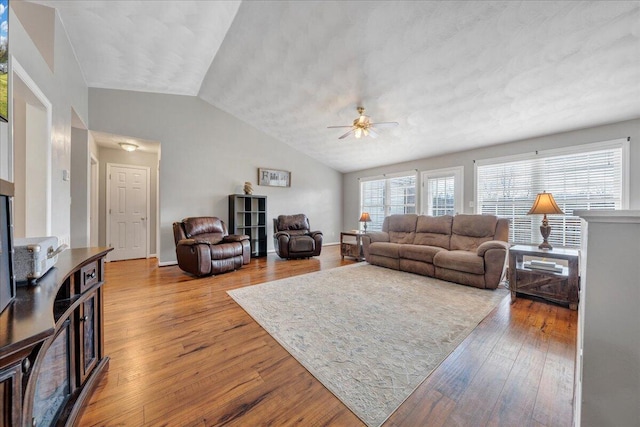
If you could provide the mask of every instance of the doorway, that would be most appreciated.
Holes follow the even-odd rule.
[[[125,260],[148,257],[149,237],[149,231],[148,227],[150,191],[149,182],[150,169],[145,167],[107,163],[106,193],[107,197],[107,244],[114,249],[107,256],[109,261]]]
[[[13,111],[13,128],[14,160],[13,177],[15,185],[14,210],[14,237],[51,236],[51,139],[52,105],[35,83],[16,60],[12,57]]]

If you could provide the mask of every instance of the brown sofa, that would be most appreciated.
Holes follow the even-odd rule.
[[[243,265],[249,263],[251,253],[249,235],[229,235],[225,223],[217,217],[191,217],[173,223],[173,230],[178,264],[181,269],[197,276],[203,276],[231,271],[238,269]]]
[[[503,278],[508,251],[509,220],[490,215],[471,215],[441,216],[435,217],[412,214],[386,216],[381,232],[369,232],[362,237],[365,258],[371,264],[429,276],[474,287],[495,289]]]

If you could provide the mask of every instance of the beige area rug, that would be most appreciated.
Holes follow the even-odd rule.
[[[508,293],[507,289],[483,290],[408,273],[360,263],[229,291],[230,296],[314,376],[334,394],[368,426],[380,426],[416,388]]]

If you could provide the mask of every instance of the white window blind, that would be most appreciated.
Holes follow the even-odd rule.
[[[427,214],[432,216],[451,215],[455,215],[455,195],[454,191],[455,187],[455,176],[441,176],[443,177],[427,178],[427,187],[428,207]]]
[[[477,208],[478,213],[491,214],[510,219],[510,241],[514,243],[538,243],[542,241],[539,229],[542,219],[542,215],[527,215],[538,193],[545,191],[551,193],[565,215],[549,215],[548,220],[553,229],[548,241],[555,246],[579,247],[581,243],[581,219],[573,215],[574,210],[608,210],[621,209],[626,205],[624,158],[628,145],[625,140],[614,143],[593,144],[562,151],[551,150],[513,161],[490,161],[478,162],[476,170]]]
[[[369,212],[372,221],[368,225],[367,230],[381,230],[383,221],[386,216],[393,214],[416,213],[416,173],[408,175],[401,175],[389,177],[379,177],[361,180],[361,212]]]

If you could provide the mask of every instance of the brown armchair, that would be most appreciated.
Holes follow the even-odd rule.
[[[281,215],[273,219],[274,223],[274,246],[277,254],[283,259],[302,258],[306,258],[320,255],[322,246],[323,234],[319,231],[310,231],[309,219],[303,214],[297,214],[295,215]]]
[[[173,223],[173,228],[178,264],[181,269],[197,276],[202,276],[221,273],[238,269],[243,265],[250,263],[250,245],[249,236],[243,235],[229,235],[225,223],[217,217],[191,217]]]

